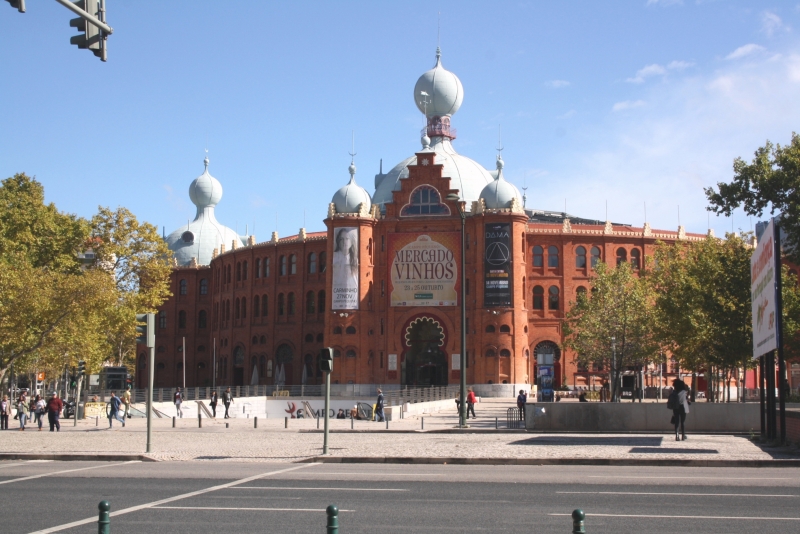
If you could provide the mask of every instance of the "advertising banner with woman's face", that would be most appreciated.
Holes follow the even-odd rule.
[[[353,227],[342,227],[334,229],[334,249],[332,267],[333,282],[332,287],[332,310],[358,310],[359,302],[358,228]]]
[[[458,292],[460,288],[460,281],[458,273],[458,258],[460,258],[461,234],[457,232],[432,232],[423,234],[413,233],[397,233],[389,234],[389,260],[391,267],[391,306],[458,306]]]

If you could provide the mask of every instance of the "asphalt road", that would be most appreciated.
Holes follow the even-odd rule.
[[[111,528],[113,533],[325,533],[325,506],[334,503],[340,507],[340,533],[410,532],[417,533],[488,532],[571,533],[571,511],[577,507],[586,511],[586,533],[724,533],[765,531],[800,532],[800,469],[664,468],[553,466],[490,466],[246,463],[216,462],[113,463],[103,462],[0,462],[0,531],[7,533],[43,532],[96,533],[97,503],[108,499],[112,508]]]

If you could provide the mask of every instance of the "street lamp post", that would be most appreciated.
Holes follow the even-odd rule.
[[[617,378],[615,374],[616,366],[615,341],[615,337],[611,336],[612,348],[612,356],[611,379],[611,402],[617,402]]]
[[[466,420],[466,338],[466,281],[465,277],[466,271],[466,240],[465,227],[466,213],[462,206],[460,197],[457,194],[453,193],[446,196],[447,200],[457,202],[458,210],[461,220],[461,270],[462,274],[461,285],[461,338],[460,343],[461,347],[460,356],[460,391],[459,396],[460,400],[459,415],[459,425],[462,429],[467,427]]]

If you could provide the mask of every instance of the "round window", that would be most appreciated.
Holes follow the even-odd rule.
[[[185,243],[189,244],[193,243],[194,239],[194,234],[190,231],[185,231],[181,236],[182,241]]]

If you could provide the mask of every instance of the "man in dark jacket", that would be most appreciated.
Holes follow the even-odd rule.
[[[60,414],[63,408],[63,403],[59,397],[58,399],[57,393],[53,393],[52,398],[47,401],[47,406],[48,419],[51,433],[55,430],[60,431],[60,424],[59,420]]]
[[[676,441],[686,440],[685,425],[686,416],[689,412],[689,408],[688,387],[685,382],[679,379],[674,379],[673,384],[674,391],[670,396],[676,395],[672,400],[673,404],[673,420],[675,431],[675,435]]]
[[[116,396],[114,391],[111,392],[111,397],[109,401],[109,412],[108,416],[109,420],[109,428],[112,428],[113,424],[113,420],[116,419],[122,423],[123,429],[125,426],[125,420],[119,414],[119,409],[121,404],[121,400]]]
[[[381,389],[377,389],[378,397],[377,397],[375,413],[375,422],[385,422],[384,407],[384,396]]]
[[[222,400],[225,407],[225,413],[224,418],[229,418],[229,413],[228,413],[230,405],[233,401],[233,397],[229,386],[222,395]]]

